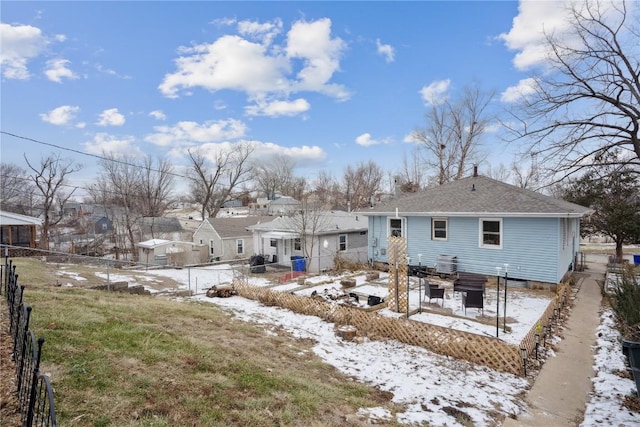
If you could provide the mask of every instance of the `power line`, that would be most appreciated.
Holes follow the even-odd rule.
[[[35,143],[82,155],[95,158],[100,160],[122,164],[128,166],[156,172],[165,173],[174,176],[189,180],[193,179],[193,178],[173,172],[163,171],[153,168],[149,168],[139,165],[114,158],[107,157],[89,153],[74,149],[65,147],[51,143],[49,143],[32,138],[15,134],[5,131],[0,130],[0,134],[6,135],[12,137],[26,141]]]

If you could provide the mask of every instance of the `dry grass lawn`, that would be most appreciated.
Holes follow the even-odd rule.
[[[353,415],[360,407],[385,406],[394,411],[389,394],[358,383],[320,361],[311,350],[313,343],[293,339],[281,330],[268,330],[235,319],[211,304],[173,301],[159,297],[108,293],[94,290],[62,287],[55,284],[56,265],[44,264],[34,259],[15,259],[20,283],[27,284],[24,301],[33,307],[31,327],[38,337],[44,337],[42,371],[49,375],[54,388],[59,426],[348,426],[365,425]]]

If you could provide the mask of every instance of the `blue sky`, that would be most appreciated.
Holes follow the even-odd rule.
[[[1,2],[2,41],[1,114],[2,131],[74,150],[61,150],[1,134],[1,161],[24,165],[23,154],[37,162],[40,157],[53,151],[82,163],[86,167],[74,177],[78,186],[96,176],[95,158],[76,153],[146,155],[170,159],[178,169],[186,165],[185,150],[200,146],[212,152],[246,140],[256,144],[255,158],[266,161],[274,154],[289,156],[297,162],[297,173],[312,180],[321,169],[340,177],[345,166],[373,160],[391,173],[401,167],[402,157],[414,148],[409,136],[417,127],[424,126],[430,99],[453,97],[473,81],[496,95],[491,107],[497,113],[525,94],[528,74],[542,64],[540,52],[543,25],[548,28],[560,27],[561,2],[472,1],[419,2]],[[516,147],[505,147],[497,125],[483,136],[484,148],[493,164],[511,162]]]

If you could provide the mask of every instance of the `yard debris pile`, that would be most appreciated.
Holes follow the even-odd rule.
[[[222,284],[218,285],[214,285],[206,291],[206,296],[210,298],[218,297],[219,298],[227,298],[232,296],[237,295],[237,291],[232,284]]]

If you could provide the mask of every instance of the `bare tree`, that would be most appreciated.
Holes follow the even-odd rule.
[[[206,219],[205,214],[212,218],[216,216],[224,203],[230,199],[234,191],[239,188],[250,178],[251,169],[249,158],[254,149],[252,145],[241,143],[230,149],[221,149],[209,158],[200,150],[189,150],[189,155],[193,168],[188,172],[191,179],[191,193],[193,200],[201,205],[201,218]]]
[[[420,147],[414,146],[409,156],[405,151],[403,156],[401,168],[398,172],[397,178],[398,176],[402,183],[402,192],[414,192],[426,187],[428,182],[427,177],[427,173],[422,162],[420,154]]]
[[[253,179],[255,180],[258,191],[264,193],[269,199],[273,199],[277,193],[287,196],[295,197],[290,192],[294,186],[294,182],[296,178],[293,172],[296,165],[292,158],[281,155],[276,155],[267,162],[263,161],[258,162],[254,162],[253,169]]]
[[[113,154],[103,153],[103,158],[100,162],[101,172],[96,183],[92,188],[93,199],[101,198],[104,205],[119,206],[124,210],[122,217],[114,218],[114,223],[118,231],[119,237],[127,236],[121,241],[122,247],[128,246],[133,261],[137,261],[137,253],[135,245],[135,225],[142,216],[139,209],[142,190],[142,181],[143,169],[137,160],[133,157],[117,157]]]
[[[465,88],[462,96],[458,99],[435,105],[426,115],[427,124],[425,128],[418,129],[413,132],[413,138],[422,143],[423,159],[426,168],[437,170],[437,183],[441,184],[462,178],[471,166],[480,162],[482,158],[480,151],[481,137],[491,120],[487,108],[494,96],[493,92],[487,93],[483,92],[478,85],[474,84]]]
[[[543,187],[543,178],[535,155],[531,155],[529,165],[523,165],[524,162],[513,162],[511,169],[514,179],[514,185],[526,189],[530,189],[536,191]]]
[[[31,216],[35,215],[34,210],[35,205],[34,194],[34,187],[32,182],[29,178],[27,171],[23,168],[17,165],[8,163],[0,163],[0,204],[3,210]]]
[[[343,184],[344,192],[348,206],[352,209],[359,209],[370,206],[375,195],[380,189],[384,173],[381,167],[373,161],[365,163],[359,163],[355,168],[350,165],[345,169],[343,176]]]
[[[314,238],[319,231],[326,227],[329,219],[327,212],[322,210],[321,204],[315,202],[311,202],[307,195],[301,200],[302,204],[300,211],[295,215],[288,218],[292,225],[292,229],[299,235],[301,247],[305,257],[308,260],[312,259],[317,249],[319,254],[319,248],[315,247],[318,239]],[[305,268],[309,267],[307,261]]]
[[[62,188],[65,186],[67,175],[81,170],[81,165],[75,163],[71,160],[63,159],[57,154],[52,153],[46,157],[41,158],[40,164],[33,165],[25,155],[25,160],[29,168],[32,172],[30,178],[34,184],[38,194],[42,208],[42,213],[43,221],[41,231],[41,236],[39,246],[44,249],[49,249],[49,239],[52,227],[59,223],[63,217],[62,212],[64,204],[71,196],[75,189],[71,191],[67,192]]]
[[[557,174],[557,180],[594,165],[605,166],[611,158],[608,153],[621,149],[623,153],[616,159],[623,164],[640,165],[640,31],[638,25],[640,12],[627,10],[626,1],[602,2],[587,0],[580,4],[572,3],[569,42],[564,41],[554,34],[547,34],[546,39],[550,49],[549,60],[550,67],[535,78],[534,93],[528,97],[511,112],[517,121],[509,127],[513,140],[522,142],[530,153],[537,153],[539,163]]]
[[[313,191],[317,197],[318,203],[322,206],[331,206],[339,204],[342,199],[340,189],[340,185],[330,172],[323,170],[319,172],[317,179],[314,181],[314,187]]]
[[[174,177],[172,165],[166,160],[162,160],[158,159],[156,166],[151,158],[148,157],[143,160],[140,187],[140,200],[141,205],[140,212],[143,216],[154,217],[162,217],[172,202],[172,194]]]

